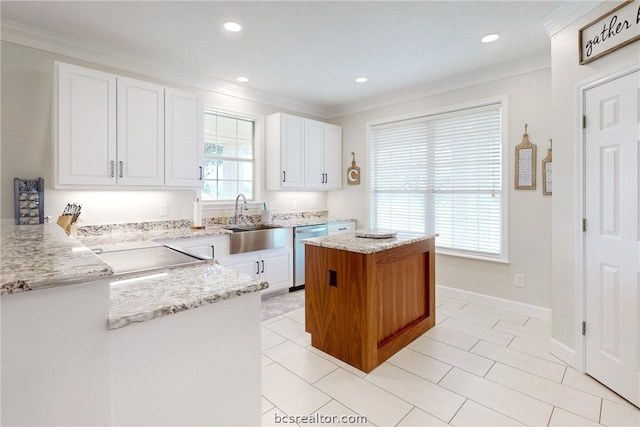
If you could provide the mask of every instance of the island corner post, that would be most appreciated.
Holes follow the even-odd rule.
[[[435,325],[435,238],[428,239],[368,254],[311,245],[306,246],[306,283],[305,287],[306,309],[305,313],[306,329],[312,336],[312,346],[333,356],[365,372],[369,372]]]

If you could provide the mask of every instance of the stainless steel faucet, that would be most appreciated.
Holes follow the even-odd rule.
[[[237,197],[235,203],[235,211],[234,215],[235,221],[235,225],[238,226],[239,224],[239,220],[238,203],[241,196],[244,201],[244,205],[239,209],[242,210],[248,210],[246,198],[241,192]]]

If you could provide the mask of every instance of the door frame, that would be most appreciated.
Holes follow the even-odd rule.
[[[640,70],[640,65],[636,63],[617,67],[583,81],[576,85],[577,108],[576,127],[576,163],[577,167],[576,176],[577,199],[575,217],[576,230],[575,237],[576,256],[575,263],[575,297],[574,301],[575,307],[575,363],[574,368],[585,374],[586,368],[586,337],[582,334],[581,325],[586,319],[586,241],[585,234],[582,230],[582,221],[586,214],[586,179],[585,168],[586,156],[585,146],[586,142],[585,131],[582,127],[582,118],[586,112],[586,95],[587,91]]]

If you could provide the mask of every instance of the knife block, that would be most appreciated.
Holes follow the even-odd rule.
[[[63,215],[58,217],[57,224],[63,228],[66,232],[68,234],[70,234],[71,230],[71,226],[73,221],[73,215]]]

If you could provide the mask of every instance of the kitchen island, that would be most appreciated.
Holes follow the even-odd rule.
[[[302,241],[306,244],[306,331],[312,335],[312,346],[333,356],[365,372],[369,372],[435,325],[435,235],[419,235],[399,234],[395,237],[378,239],[357,237],[353,232],[339,235],[313,238]]]
[[[55,224],[17,226],[3,224],[0,228],[0,290],[2,341],[2,404],[1,425],[100,425],[257,425],[260,421],[260,291],[269,285],[265,282],[209,262],[134,277],[114,276],[113,269],[82,243]],[[155,243],[142,240],[137,243],[121,233],[112,239],[146,247]],[[188,230],[174,232],[190,235]]]

